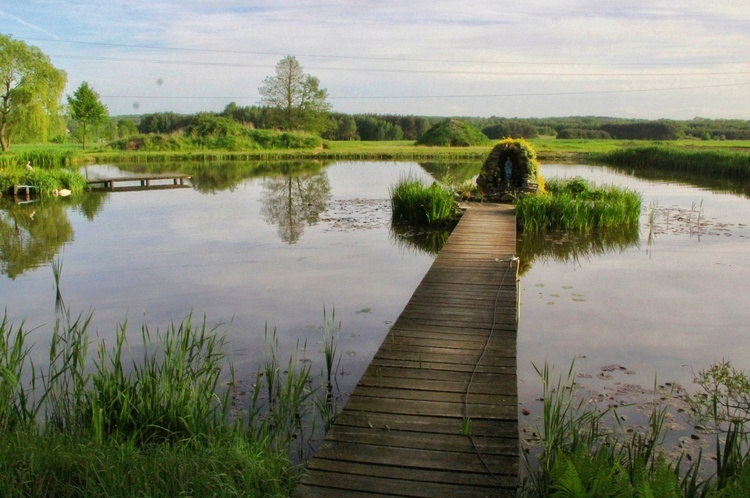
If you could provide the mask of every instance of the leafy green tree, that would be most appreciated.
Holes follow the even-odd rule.
[[[97,93],[89,86],[87,82],[83,82],[75,92],[73,96],[67,97],[71,117],[82,125],[83,131],[82,135],[83,149],[86,150],[86,146],[87,126],[95,127],[100,124],[104,123],[108,118],[108,111],[105,105],[102,104]]]
[[[65,72],[54,67],[49,58],[36,47],[28,46],[25,42],[14,40],[8,35],[0,34],[0,146],[3,152],[9,148],[13,134],[22,134],[27,137],[32,136],[46,141],[49,130],[59,122],[59,102],[68,77]]]
[[[327,90],[319,87],[320,83],[318,78],[304,73],[302,68],[295,56],[285,56],[276,66],[275,75],[266,77],[258,91],[262,95],[261,103],[269,108],[271,112],[270,120],[271,124],[284,130],[302,130],[320,134],[326,129],[331,106],[327,101]]]

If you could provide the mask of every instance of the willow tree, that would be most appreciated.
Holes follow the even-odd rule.
[[[264,79],[263,86],[258,89],[262,97],[261,103],[269,108],[270,113],[269,120],[272,125],[284,130],[301,130],[320,133],[326,129],[328,117],[331,106],[326,100],[328,96],[326,89],[322,89],[318,78],[304,73],[302,68],[295,56],[286,56],[276,64],[275,74]]]
[[[0,34],[0,146],[5,152],[10,145],[12,136],[22,134],[46,141],[50,128],[59,120],[59,104],[67,79],[66,73],[54,67],[49,58],[38,48],[19,40],[14,40],[8,35]]]
[[[105,122],[109,115],[106,106],[101,103],[98,93],[89,86],[87,82],[83,82],[75,92],[73,96],[67,97],[71,118],[82,124],[82,136],[83,150],[86,150],[86,139],[88,126],[94,127]]]

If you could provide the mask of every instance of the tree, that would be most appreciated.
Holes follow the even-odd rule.
[[[269,108],[271,112],[270,123],[284,130],[302,130],[317,133],[323,132],[327,126],[327,119],[331,106],[326,100],[328,96],[327,90],[319,88],[320,83],[318,78],[305,74],[295,56],[285,56],[276,66],[276,74],[265,78],[258,92],[262,95],[261,103]]]
[[[36,47],[28,46],[25,42],[14,40],[9,36],[0,34],[0,148],[5,152],[9,147],[14,133],[45,140],[51,127],[58,123],[59,111],[59,104],[67,79],[66,73],[55,68],[48,57]]]
[[[75,92],[73,97],[69,96],[67,98],[71,117],[76,121],[82,124],[83,130],[83,149],[86,150],[87,125],[94,127],[106,121],[108,117],[108,111],[105,105],[100,102],[99,95],[84,81]]]

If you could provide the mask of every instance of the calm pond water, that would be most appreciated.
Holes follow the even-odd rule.
[[[0,203],[0,303],[15,326],[24,321],[37,345],[43,345],[56,319],[56,294],[51,262],[62,261],[61,293],[65,306],[73,315],[93,311],[92,329],[96,338],[113,338],[118,324],[127,321],[133,346],[138,346],[141,325],[162,329],[192,312],[195,318],[228,330],[237,377],[250,379],[263,353],[266,327],[276,330],[282,359],[297,349],[321,367],[324,313],[341,323],[339,388],[346,394],[356,382],[435,257],[390,232],[389,189],[400,178],[411,174],[431,181],[431,175],[416,163],[340,162],[296,176],[274,176],[207,181],[194,174],[194,188],[104,193],[79,201],[57,198],[43,204]],[[605,167],[541,165],[545,178],[582,176],[599,184],[610,183],[631,188],[643,194],[644,206],[640,233],[629,239],[578,244],[561,236],[532,250],[519,245],[519,253],[532,255],[521,280],[522,309],[518,340],[518,367],[521,408],[533,418],[539,415],[539,382],[533,366],[549,362],[565,372],[574,359],[582,380],[598,391],[625,385],[653,386],[655,379],[690,384],[693,370],[727,358],[740,368],[750,368],[750,200],[742,194],[716,192],[675,182],[643,179]],[[116,167],[89,167],[89,176],[116,174]],[[649,222],[652,207],[655,224]]]
[[[521,421],[533,424],[541,411],[539,379],[531,363],[541,366],[546,361],[564,375],[574,360],[578,383],[593,393],[618,402],[633,402],[656,384],[669,386],[680,385],[691,391],[695,373],[718,361],[729,360],[738,368],[750,370],[750,200],[743,194],[717,192],[676,182],[644,180],[606,167],[542,165],[542,174],[547,178],[569,178],[581,176],[599,184],[613,184],[633,189],[643,194],[643,206],[640,233],[636,240],[612,248],[603,255],[594,250],[575,259],[540,257],[521,278],[522,308],[518,339],[518,364],[520,401],[531,414]],[[654,211],[653,232],[649,216]],[[640,415],[648,415],[650,408],[645,408]],[[682,421],[673,423],[678,430]]]

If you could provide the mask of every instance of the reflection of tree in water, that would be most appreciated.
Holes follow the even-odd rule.
[[[50,262],[62,246],[73,239],[73,229],[65,211],[65,207],[60,201],[52,201],[45,203],[16,204],[5,202],[0,203],[0,272],[13,279],[28,270]]]
[[[282,241],[291,244],[296,243],[302,235],[305,225],[315,225],[319,220],[319,214],[326,209],[327,203],[331,196],[329,179],[325,173],[320,173],[311,175],[278,177],[268,179],[263,182],[263,193],[261,214],[267,223],[278,225],[278,233]]]
[[[621,230],[609,230],[599,233],[581,234],[565,231],[546,231],[527,233],[519,233],[517,244],[517,255],[520,259],[521,265],[518,273],[523,274],[530,270],[533,263],[538,261],[545,262],[552,260],[570,263],[577,263],[582,259],[587,259],[594,256],[616,251],[620,252],[639,243],[639,233],[637,224]]]
[[[105,201],[109,194],[97,192],[90,192],[85,195],[79,196],[76,200],[75,209],[85,216],[90,222],[102,211]]]

